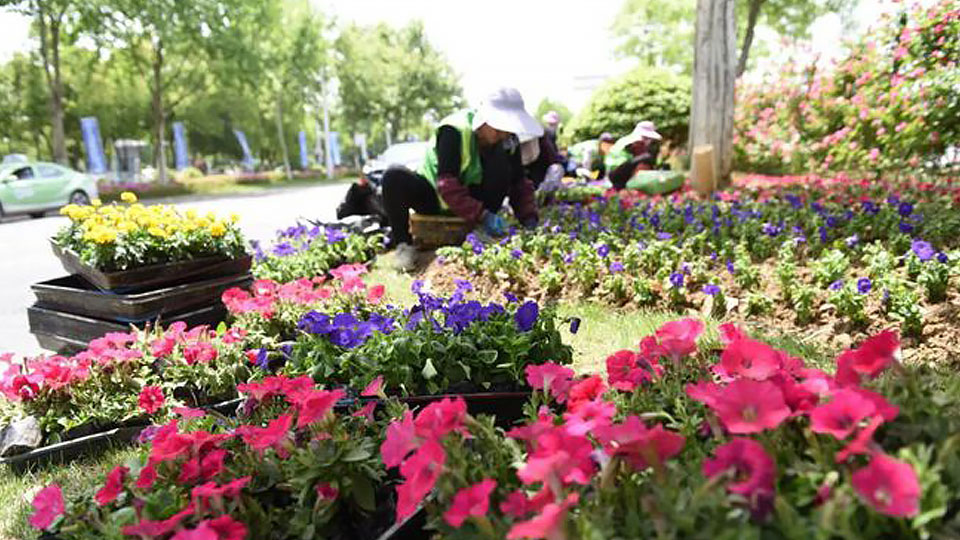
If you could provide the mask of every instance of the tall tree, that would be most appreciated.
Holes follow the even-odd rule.
[[[721,182],[728,181],[731,173],[735,74],[735,52],[736,46],[734,0],[698,0],[697,7],[694,77],[689,142],[694,152],[700,144],[713,146],[715,178]],[[691,176],[698,178],[696,162]]]
[[[391,138],[396,141],[401,134],[419,133],[427,130],[431,119],[435,121],[462,104],[461,89],[456,75],[444,57],[427,41],[421,22],[414,22],[398,30],[381,23],[373,27],[360,27],[353,25],[344,28],[336,42],[337,60],[337,76],[342,113],[351,124],[370,133],[389,128]]]
[[[647,65],[669,67],[684,72],[690,72],[693,65],[694,20],[696,0],[673,0],[666,2],[655,0],[625,0],[612,26],[613,34],[621,40],[617,52],[624,57],[638,58]],[[820,16],[829,12],[838,12],[843,16],[849,15],[859,0],[745,0],[735,2],[736,29],[740,45],[736,73],[738,77],[744,73],[747,67],[758,26],[764,26],[784,36],[800,39],[808,38],[811,25]]]
[[[222,65],[244,61],[243,47],[248,34],[235,30],[249,25],[247,21],[257,19],[268,2],[248,0],[102,0],[100,14],[105,28],[100,37],[131,56],[150,86],[155,161],[161,182],[167,181],[166,138],[166,126],[169,115],[188,98],[210,85],[214,69],[222,69]]]
[[[39,39],[40,46],[39,51],[47,86],[51,133],[51,142],[53,158],[56,162],[67,164],[67,156],[64,126],[64,88],[61,70],[61,43],[67,32],[67,27],[78,14],[78,3],[70,0],[0,0],[0,6],[8,6],[32,18],[35,31]]]

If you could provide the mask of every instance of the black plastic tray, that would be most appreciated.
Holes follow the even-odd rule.
[[[233,287],[248,287],[253,281],[252,274],[247,273],[240,275],[223,277],[137,293],[121,294],[100,290],[78,275],[74,275],[37,283],[31,286],[37,298],[36,307],[123,323],[150,320],[172,313],[183,313],[200,306],[208,306],[219,302],[224,291]]]
[[[66,352],[84,349],[89,341],[99,338],[110,332],[128,332],[131,325],[143,328],[147,323],[155,323],[154,319],[124,322],[110,321],[48,309],[36,305],[28,308],[28,317],[31,332],[38,337],[41,346],[57,352]],[[173,322],[183,321],[190,327],[202,325],[215,326],[226,318],[226,308],[218,302],[214,305],[194,310],[186,313],[165,315],[159,319],[159,324],[166,326]]]
[[[78,274],[99,289],[121,292],[141,291],[166,286],[216,277],[244,274],[250,270],[252,263],[252,257],[248,255],[234,259],[228,259],[224,257],[210,257],[164,264],[153,265],[122,271],[104,272],[83,262],[76,253],[51,242],[53,252],[60,260],[64,268],[71,274]]]

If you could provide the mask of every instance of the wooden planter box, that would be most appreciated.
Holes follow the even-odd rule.
[[[79,276],[75,275],[37,283],[31,286],[37,298],[36,307],[99,319],[120,322],[133,322],[151,320],[171,314],[182,313],[218,304],[224,291],[234,287],[247,288],[254,278],[249,274],[223,277],[139,293],[119,294],[100,290]]]
[[[60,260],[64,268],[71,274],[77,274],[101,290],[121,292],[140,291],[218,277],[244,274],[249,271],[252,263],[252,257],[248,255],[234,259],[219,257],[213,257],[142,267],[128,270],[112,272],[103,272],[81,261],[77,254],[51,242],[53,252]]]
[[[36,336],[41,346],[49,350],[61,353],[77,352],[86,348],[88,342],[111,332],[130,332],[130,324],[141,328],[158,321],[153,319],[123,322],[100,319],[44,308],[36,305],[28,308],[28,318],[31,332]],[[159,324],[166,326],[173,322],[184,321],[189,327],[204,325],[214,327],[226,318],[226,309],[218,302],[217,304],[185,313],[165,315],[158,320]]]

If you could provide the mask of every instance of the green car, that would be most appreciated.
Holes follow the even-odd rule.
[[[56,210],[69,203],[80,204],[89,204],[92,199],[98,196],[96,180],[91,176],[54,163],[30,161],[0,164],[0,217],[19,214],[28,214],[32,217],[37,218],[44,216],[47,211]]]

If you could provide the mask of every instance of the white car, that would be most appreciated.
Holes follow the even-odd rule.
[[[0,165],[0,217],[19,214],[27,214],[36,218],[42,217],[47,211],[56,210],[69,203],[85,205],[98,196],[97,181],[91,176],[54,163],[31,161],[14,161]]]

